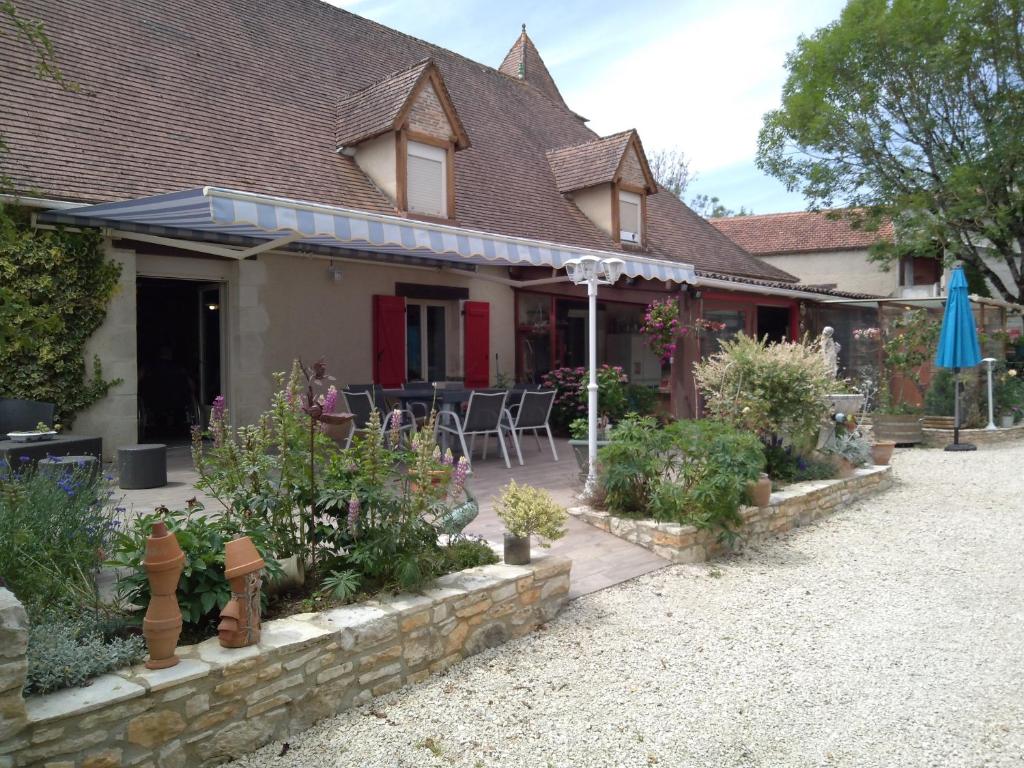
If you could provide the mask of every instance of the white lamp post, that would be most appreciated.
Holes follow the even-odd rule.
[[[988,409],[989,420],[985,430],[997,430],[997,427],[994,422],[993,385],[993,365],[996,361],[996,358],[987,357],[982,360],[987,366]]]
[[[588,413],[588,473],[584,488],[584,495],[591,498],[596,488],[597,421],[598,415],[597,352],[597,291],[599,285],[612,285],[621,277],[624,267],[623,260],[616,258],[601,259],[594,256],[586,256],[566,262],[567,275],[574,284],[587,286],[589,307],[588,312],[589,330],[588,334],[589,354]]]

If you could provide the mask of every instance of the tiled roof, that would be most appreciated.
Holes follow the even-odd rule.
[[[818,212],[797,212],[717,218],[710,220],[712,224],[749,252],[758,255],[864,249],[882,239],[891,239],[893,235],[892,222],[887,222],[876,233],[852,228],[849,219],[829,219],[828,212]],[[832,214],[842,214],[838,210]]]
[[[833,288],[816,285],[796,284],[789,282],[768,280],[713,272],[705,270],[696,270],[698,278],[703,277],[737,284],[737,290],[742,290],[744,285],[763,287],[820,294],[825,297],[866,300],[884,298],[876,295],[843,291]]]
[[[19,187],[51,198],[88,202],[119,200],[210,185],[394,214],[394,206],[350,158],[336,151],[337,106],[344,98],[430,59],[435,63],[473,146],[456,154],[457,224],[463,227],[590,248],[620,248],[557,189],[546,152],[595,140],[595,136],[566,106],[527,82],[316,0],[220,0],[172,4],[158,0],[18,0],[22,15],[44,21],[66,75],[82,85],[82,93],[66,93],[34,76],[33,53],[6,35],[0,63],[0,130],[9,148],[3,167]],[[664,190],[649,198],[648,238],[650,254],[719,272],[788,281],[793,277],[754,258]]]
[[[612,181],[622,159],[624,153],[634,132],[627,131],[586,142],[548,151],[547,156],[559,190],[564,193]]]
[[[533,86],[550,98],[560,104],[564,105],[564,101],[555,83],[534,44],[527,34],[525,24],[523,24],[521,34],[507,54],[499,67],[499,71],[511,77],[519,79]]]

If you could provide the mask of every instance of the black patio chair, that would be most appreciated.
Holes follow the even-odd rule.
[[[487,440],[492,434],[496,437],[507,468],[512,469],[503,433],[510,428],[505,424],[507,392],[489,393],[473,391],[470,395],[466,412],[461,416],[454,411],[439,411],[436,428],[437,432],[445,432],[458,437],[463,452],[472,467],[472,453],[477,436],[484,436],[484,443],[482,458],[486,460]],[[469,448],[465,439],[468,435],[471,441]]]
[[[538,391],[524,390],[518,403],[509,406],[506,416],[520,465],[523,461],[521,452],[520,435],[527,430],[533,431],[539,450],[541,449],[540,430],[544,430],[547,434],[553,457],[556,462],[559,460],[549,421],[556,393],[554,390],[542,390]]]

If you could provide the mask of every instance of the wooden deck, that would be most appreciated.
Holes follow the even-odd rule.
[[[494,497],[509,480],[547,489],[562,504],[571,505],[579,489],[577,481],[578,468],[568,442],[558,440],[559,462],[553,461],[547,441],[543,440],[541,450],[531,436],[522,442],[524,466],[519,466],[512,457],[512,470],[507,469],[492,443],[486,460],[480,459],[479,447],[468,486],[481,505],[480,515],[467,529],[467,533],[484,537],[500,552],[505,528],[493,510]],[[550,551],[573,559],[571,598],[587,594],[666,566],[668,562],[649,551],[569,517],[566,536],[552,544]],[[196,477],[187,445],[168,448],[168,485],[162,488],[122,492],[122,504],[131,513],[148,512],[162,504],[172,508],[183,508],[188,498],[197,497],[211,512],[220,509],[219,503],[193,488]]]

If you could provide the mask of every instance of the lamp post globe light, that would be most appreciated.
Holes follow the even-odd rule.
[[[588,471],[583,494],[588,498],[592,498],[596,489],[597,480],[596,472],[598,402],[597,365],[597,291],[599,285],[614,285],[622,275],[625,265],[623,260],[618,258],[600,258],[593,256],[584,256],[565,263],[568,278],[576,285],[586,285],[588,293],[588,326],[589,382],[587,387],[588,397]]]
[[[987,383],[988,405],[988,424],[985,430],[997,430],[994,420],[993,387],[993,365],[997,359],[988,356],[981,361],[987,364]]]

